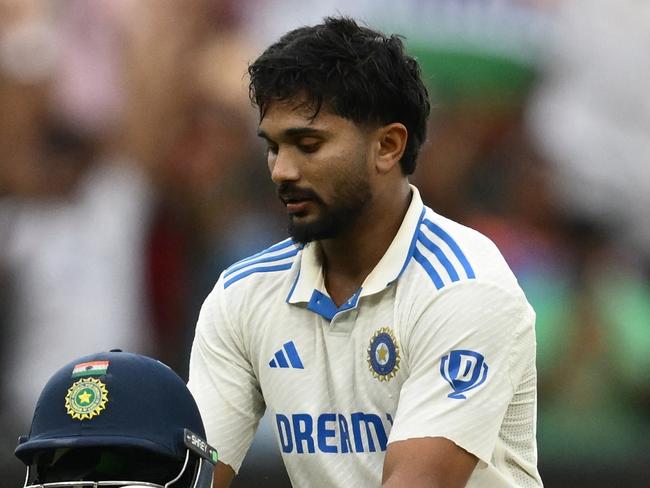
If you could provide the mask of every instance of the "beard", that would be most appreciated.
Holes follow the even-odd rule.
[[[300,222],[298,214],[289,216],[288,233],[298,243],[305,244],[317,240],[331,239],[339,236],[352,228],[370,201],[372,196],[368,179],[362,174],[353,179],[348,179],[338,184],[334,194],[327,204],[314,190],[302,189],[290,183],[282,183],[278,188],[278,194],[283,201],[289,195],[303,199],[308,199],[320,209],[318,217],[310,222]]]

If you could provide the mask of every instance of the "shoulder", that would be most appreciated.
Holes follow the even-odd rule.
[[[479,232],[436,213],[426,207],[415,234],[408,269],[407,279],[418,282],[418,290],[428,293],[441,290],[459,282],[472,281],[492,282],[505,289],[520,291],[517,281],[499,250],[491,240]],[[425,281],[429,286],[422,287],[422,274],[426,275]]]
[[[226,290],[235,291],[270,283],[277,285],[279,280],[286,279],[303,247],[290,239],[286,239],[257,253],[243,259],[231,265],[222,273],[217,287]]]
[[[225,321],[234,324],[241,318],[268,308],[284,302],[284,298],[277,300],[282,294],[287,295],[298,271],[299,257],[302,247],[290,239],[286,239],[235,263],[222,272],[216,284],[204,301],[199,318],[199,324]]]

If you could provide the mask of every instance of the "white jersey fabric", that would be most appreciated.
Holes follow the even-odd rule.
[[[301,247],[289,239],[226,269],[201,310],[192,351],[189,384],[202,413],[210,443],[218,449],[221,461],[238,471],[266,407],[274,421],[278,444],[294,487],[380,486],[385,451],[390,442],[429,436],[445,437],[480,458],[467,487],[536,487],[542,485],[536,466],[536,389],[534,313],[496,246],[481,234],[441,216],[424,206],[414,186],[412,200],[401,227],[384,256],[349,301],[337,308],[325,289],[317,242]]]

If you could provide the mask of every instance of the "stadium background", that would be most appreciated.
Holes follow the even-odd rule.
[[[423,0],[395,1],[279,0],[0,0],[0,471],[4,486],[22,486],[22,470],[11,454],[18,434],[26,433],[36,397],[48,376],[65,362],[87,353],[118,347],[159,357],[185,378],[193,329],[200,304],[225,266],[284,237],[284,217],[266,173],[262,147],[255,137],[256,114],[248,102],[244,73],[247,62],[286,30],[338,13],[353,15],[376,27],[405,35],[408,48],[422,63],[435,107],[429,134],[414,180],[430,207],[486,233],[499,245],[538,313],[539,433],[540,467],[547,487],[642,486],[650,459],[650,98],[646,88],[650,83],[650,5],[632,0]],[[288,486],[270,425],[265,418],[236,486]]]

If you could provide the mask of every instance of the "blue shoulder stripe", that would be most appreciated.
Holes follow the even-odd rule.
[[[449,234],[436,224],[425,218],[422,222],[427,226],[427,228],[439,237],[447,244],[463,267],[468,278],[471,279],[475,278],[475,274],[472,267],[464,254],[454,239]]]
[[[270,272],[287,270],[291,268],[293,263],[289,262],[284,264],[273,266],[266,266],[249,268],[241,273],[231,278],[224,283],[224,289],[227,288],[234,283],[252,274],[257,273],[263,273]]]
[[[435,285],[438,290],[444,287],[444,283],[439,275],[430,263],[422,253],[416,247],[413,251],[413,257],[423,268],[427,273]]]
[[[425,247],[433,253],[444,267],[452,282],[458,281],[460,278],[453,265],[445,255],[441,248],[431,241],[421,230],[418,234],[418,241],[422,243]]]
[[[417,226],[412,238],[411,242],[407,256],[399,273],[396,279],[400,277],[403,273],[408,265],[413,255],[413,252],[415,248],[419,231],[421,223],[426,211],[426,207],[423,207],[419,217]]]
[[[262,255],[255,259],[245,260],[228,268],[224,274],[224,277],[227,277],[237,271],[243,268],[253,265],[257,264],[277,261],[294,256],[299,252],[299,248],[294,248],[294,249],[282,254],[269,256],[265,255]]]
[[[226,272],[229,272],[230,269],[241,264],[255,259],[263,255],[277,251],[295,245],[294,241],[290,238],[289,238],[276,244],[257,253],[242,259],[236,262],[227,269]]]

